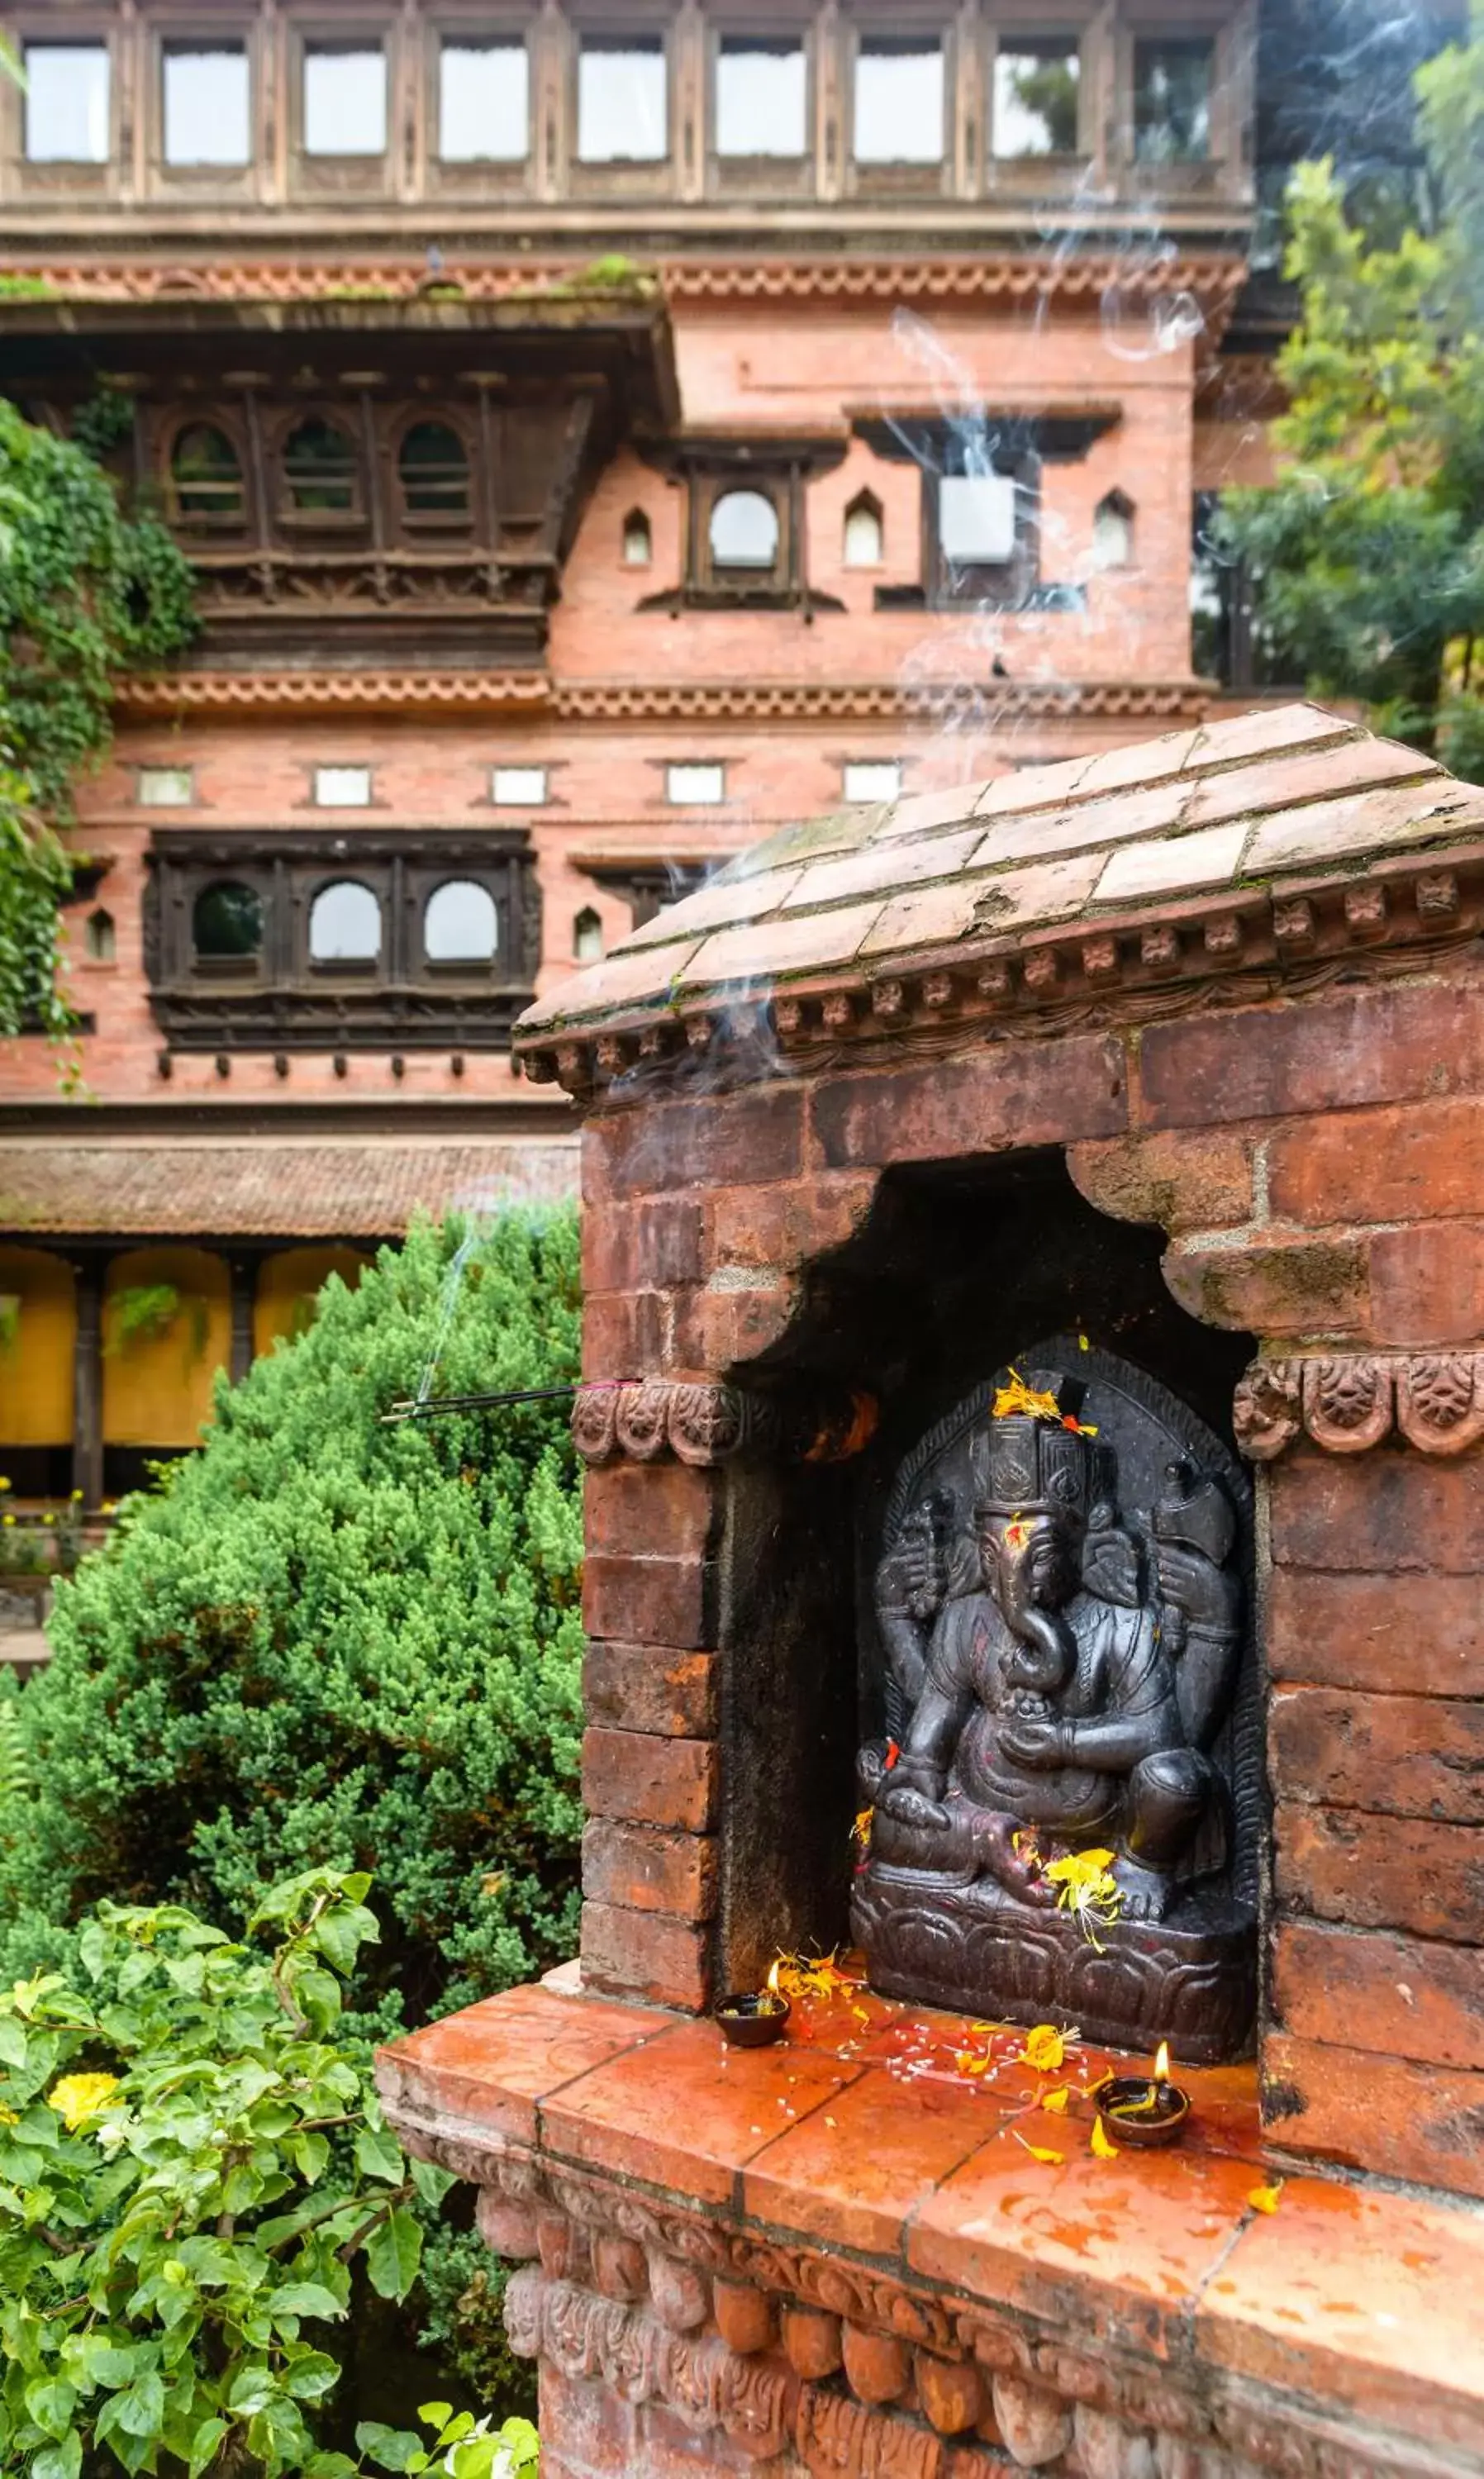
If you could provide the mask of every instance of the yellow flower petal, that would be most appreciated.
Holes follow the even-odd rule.
[[[1062,2032],[1054,2025],[1042,2024],[1033,2028],[1027,2034],[1020,2053],[1021,2059],[1036,2071],[1041,2073],[1054,2073],[1062,2065],[1065,2054],[1065,2043]]]
[[[1063,2153],[1056,2149],[1033,2145],[1016,2132],[1015,2138],[1034,2160],[1045,2165],[1061,2165],[1064,2159]]]
[[[1100,2118],[1093,2121],[1090,2136],[1090,2150],[1094,2157],[1106,2160],[1115,2159],[1118,2153],[1118,2148],[1106,2133]]]
[[[1277,2210],[1282,2187],[1282,2181],[1276,2184],[1258,2186],[1248,2192],[1246,2199],[1247,2204],[1262,2213],[1272,2214]]]
[[[1039,2105],[1044,2112],[1056,2114],[1065,2114],[1068,2099],[1068,2087],[1062,2086],[1044,2093],[1041,2097]]]

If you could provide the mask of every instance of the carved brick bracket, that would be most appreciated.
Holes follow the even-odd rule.
[[[1254,1461],[1270,1462],[1301,1435],[1331,1453],[1360,1453],[1394,1435],[1420,1451],[1440,1457],[1461,1454],[1484,1440],[1484,1349],[1449,1352],[1291,1357],[1254,1362],[1238,1386],[1234,1407],[1234,1430],[1242,1452]]]
[[[1363,2455],[1324,2411],[1304,2412],[1292,2395],[1146,2357],[1088,2324],[1075,2340],[1062,2321],[914,2287],[859,2262],[737,2227],[601,2174],[575,2171],[502,2139],[453,2135],[397,2114],[409,2147],[479,2184],[478,2228],[492,2250],[519,2263],[504,2295],[509,2344],[569,2383],[595,2385],[631,2405],[661,2404],[697,2438],[724,2438],[752,2461],[791,2454],[818,2479],[991,2479],[994,2471],[1049,2469],[1120,2479],[1352,2479],[1416,2470],[1407,2441],[1369,2426]]]
[[[719,1382],[653,1380],[583,1386],[575,1400],[571,1424],[576,1454],[586,1464],[599,1467],[621,1459],[647,1464],[670,1457],[694,1467],[714,1467],[751,1453],[815,1462],[842,1462],[861,1449],[875,1430],[877,1408],[873,1398],[859,1393],[838,1400],[763,1397]]]

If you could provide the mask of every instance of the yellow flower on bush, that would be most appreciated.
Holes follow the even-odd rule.
[[[103,2108],[119,2083],[119,2077],[105,2073],[84,2073],[62,2078],[47,2096],[48,2105],[62,2115],[68,2131],[73,2132]]]

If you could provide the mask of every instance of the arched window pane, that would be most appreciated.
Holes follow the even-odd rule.
[[[100,907],[90,915],[85,926],[85,951],[90,960],[112,963],[115,958],[115,929],[113,917],[106,909]]]
[[[1093,528],[1093,564],[1100,571],[1130,565],[1133,554],[1133,506],[1118,493],[1108,495],[1095,511]]]
[[[432,961],[488,961],[498,953],[498,914],[494,900],[486,888],[471,881],[450,881],[436,888],[424,909],[423,933],[426,957]]]
[[[446,424],[431,422],[415,423],[402,440],[397,463],[405,507],[409,513],[467,515],[470,505],[470,478],[467,453],[460,436]]]
[[[245,509],[243,482],[238,452],[226,435],[214,424],[192,423],[179,433],[171,449],[170,472],[177,516],[196,521],[240,522]]]
[[[739,490],[723,494],[713,504],[708,531],[713,565],[720,568],[772,569],[777,559],[780,537],[779,516],[772,500],[759,491]]]
[[[625,564],[630,566],[648,566],[652,558],[652,541],[650,520],[644,512],[635,510],[625,521],[623,539],[623,556]]]
[[[192,941],[197,957],[211,958],[233,958],[255,956],[263,945],[263,909],[260,896],[250,887],[239,882],[219,882],[205,888],[196,898],[192,912]]]
[[[575,916],[573,926],[573,951],[575,959],[583,964],[601,960],[603,954],[603,934],[601,917],[595,908],[585,907]]]
[[[309,952],[313,961],[373,961],[380,954],[382,936],[381,908],[371,889],[356,881],[336,881],[320,890],[312,903],[309,923]]]
[[[883,550],[883,522],[880,512],[869,499],[855,503],[847,512],[844,526],[843,558],[846,567],[873,567],[881,564]]]
[[[356,459],[347,436],[326,422],[313,418],[299,424],[287,440],[283,457],[283,471],[291,506],[308,513],[353,511],[356,499]]]

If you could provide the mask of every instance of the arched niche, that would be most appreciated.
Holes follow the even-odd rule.
[[[1048,1151],[894,1168],[883,1174],[871,1212],[848,1242],[804,1267],[799,1310],[783,1337],[736,1374],[750,1390],[870,1394],[879,1410],[876,1431],[863,1453],[838,1465],[744,1459],[727,1468],[726,1543],[721,1565],[725,1660],[746,1692],[723,1693],[725,1771],[732,1814],[724,1839],[721,1899],[722,1968],[728,1986],[753,1986],[779,1948],[826,1951],[847,1939],[857,1746],[881,1725],[878,1648],[871,1629],[871,1583],[889,1496],[904,1462],[931,1429],[1016,1354],[1045,1336],[1070,1332],[1137,1365],[1229,1445],[1233,1388],[1253,1351],[1252,1338],[1204,1327],[1175,1303],[1161,1273],[1165,1233],[1101,1214],[1076,1190],[1061,1152]]]
[[[265,1259],[259,1271],[253,1310],[253,1344],[255,1356],[266,1356],[280,1338],[293,1342],[312,1323],[319,1293],[332,1275],[338,1275],[348,1289],[355,1290],[371,1260],[368,1254],[339,1243],[288,1248]]]

